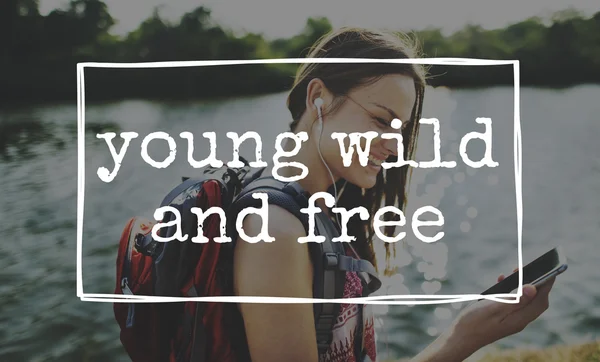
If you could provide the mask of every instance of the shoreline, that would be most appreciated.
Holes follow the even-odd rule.
[[[473,362],[503,362],[507,361],[548,362],[589,362],[600,361],[600,340],[574,344],[557,345],[544,348],[526,347],[509,350],[483,350],[481,354],[475,355],[466,361]]]
[[[464,361],[469,362],[600,362],[600,340],[595,341],[572,344],[557,345],[548,347],[527,347],[511,349],[500,349],[490,346],[479,351]],[[400,362],[410,362],[410,359],[401,359]],[[383,362],[392,362],[393,360],[387,359]]]
[[[113,97],[108,96],[91,100],[86,99],[86,105],[108,105],[121,102],[134,101],[138,101],[176,103],[206,103],[235,100],[240,99],[248,99],[282,93],[286,93],[286,90],[272,90],[260,92],[210,96],[181,96],[177,97],[169,96],[135,96],[137,95]],[[35,98],[30,99],[21,97],[12,98],[8,97],[0,99],[0,111],[10,111],[28,109],[31,107],[42,107],[59,105],[62,106],[72,106],[77,104],[77,94],[74,92],[72,97],[64,98]],[[519,89],[565,90],[567,90],[578,87],[593,86],[600,86],[600,82],[583,82],[566,85],[551,85],[521,84]],[[442,85],[429,85],[435,88],[447,88],[453,90],[471,90],[501,88],[515,88],[511,85],[501,84],[492,84],[484,86],[449,86],[441,84]]]

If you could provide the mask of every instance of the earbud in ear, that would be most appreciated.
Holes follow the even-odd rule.
[[[316,98],[314,101],[315,106],[319,109],[322,107],[323,103],[323,102],[322,98],[318,97],[320,98]]]

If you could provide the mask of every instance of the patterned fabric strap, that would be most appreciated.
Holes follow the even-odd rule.
[[[338,255],[338,267],[340,270],[354,272],[358,273],[365,280],[369,290],[363,294],[372,294],[380,288],[382,284],[374,267],[369,261],[362,259],[356,259],[349,256],[343,255]]]

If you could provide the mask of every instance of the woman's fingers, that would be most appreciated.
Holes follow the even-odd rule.
[[[529,284],[523,286],[523,295],[521,298],[521,302],[523,302],[523,305],[527,305],[530,301],[534,305],[533,308],[541,305],[538,303],[547,304],[549,294],[552,288],[555,281],[555,276],[537,287]],[[547,309],[547,305],[545,309],[543,310]],[[525,301],[522,300],[525,299]]]
[[[540,288],[537,292],[535,298],[514,314],[515,322],[519,325],[520,329],[524,329],[527,325],[535,320],[548,309],[549,305],[549,296],[548,294],[551,288],[552,287],[548,285],[544,285],[544,288]]]
[[[549,294],[554,283],[554,277],[537,288],[531,285],[525,285],[523,288],[523,294],[517,308],[507,319],[512,319],[518,331],[524,329],[527,325],[535,320],[549,308]],[[532,290],[536,290],[532,297],[529,291]]]
[[[538,294],[538,292],[535,286],[529,284],[523,286],[523,294],[520,301],[517,305],[521,308],[522,308],[526,306],[534,300]]]
[[[555,282],[556,277],[552,277],[537,287],[538,293],[542,298],[542,296],[547,299],[548,299],[551,289],[552,289]]]

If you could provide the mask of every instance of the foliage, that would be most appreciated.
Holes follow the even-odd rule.
[[[70,0],[65,9],[56,9],[44,16],[38,12],[38,0],[2,0],[0,4],[0,39],[3,51],[0,55],[1,82],[0,101],[75,99],[75,64],[85,61],[124,62],[142,62],[190,60],[288,58],[305,57],[313,43],[333,28],[327,18],[308,18],[303,32],[292,37],[268,40],[261,34],[248,33],[237,35],[215,23],[208,8],[201,6],[183,15],[176,24],[161,18],[159,7],[133,31],[123,38],[109,33],[115,21],[101,0]],[[414,32],[426,57],[458,57],[520,60],[521,83],[528,85],[564,86],[576,83],[600,82],[600,12],[588,19],[571,9],[556,13],[548,23],[539,18],[532,18],[510,25],[503,29],[487,30],[477,25],[469,24],[459,31],[446,37],[439,28]],[[221,96],[280,91],[291,85],[297,65],[271,65],[232,66],[140,70],[86,69],[87,100],[124,97],[171,97],[176,98]],[[513,83],[512,67],[453,67],[433,66],[429,82],[435,85],[460,86],[484,86]]]

